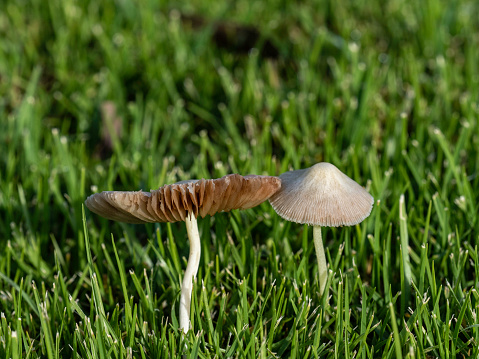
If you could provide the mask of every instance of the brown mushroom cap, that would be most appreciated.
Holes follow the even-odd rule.
[[[161,222],[169,222],[184,221],[189,213],[203,217],[222,211],[226,212],[235,209],[247,209],[258,205],[266,200],[282,186],[279,177],[249,175],[244,177],[237,174],[231,174],[218,179],[183,181],[175,184],[167,185],[149,192],[142,192],[106,191],[89,196],[85,202],[86,206],[93,212],[108,219],[130,223]]]
[[[275,211],[284,219],[294,222],[312,225],[333,227],[354,225],[359,223],[369,216],[375,199],[361,186],[342,172],[332,164],[323,162],[306,169],[287,172],[280,175],[281,183],[281,189],[272,196],[269,200]]]

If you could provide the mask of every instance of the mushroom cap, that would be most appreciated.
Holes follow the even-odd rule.
[[[323,162],[306,169],[287,172],[280,175],[281,183],[281,189],[272,196],[269,200],[275,211],[283,218],[292,222],[312,225],[333,227],[354,225],[361,222],[370,215],[374,201],[374,199],[363,187],[343,173],[336,166]]]
[[[226,212],[234,209],[247,209],[258,205],[266,200],[282,186],[279,177],[253,175],[243,176],[236,174],[231,174],[218,179],[182,181],[178,183],[164,186],[149,192],[106,191],[89,196],[84,203],[93,212],[111,220],[129,223],[164,222],[184,221],[191,212],[195,217],[211,215],[222,211]]]

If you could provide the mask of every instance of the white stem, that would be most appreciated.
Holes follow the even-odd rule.
[[[327,264],[321,233],[321,226],[313,226],[313,236],[316,253],[318,265],[319,275],[320,290],[320,294],[323,295],[325,288],[328,276]]]
[[[193,282],[196,276],[198,270],[201,253],[201,246],[196,217],[193,214],[189,213],[187,219],[185,220],[190,247],[189,256],[182,284],[181,291],[179,317],[180,323],[180,327],[183,331],[185,333],[190,329],[190,311]]]

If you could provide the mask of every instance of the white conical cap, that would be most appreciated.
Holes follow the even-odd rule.
[[[374,201],[373,197],[361,186],[342,172],[332,164],[321,162],[307,169],[292,171],[280,175],[281,187],[269,200],[275,211],[283,218],[292,222],[331,227],[356,225],[361,222],[370,215]]]

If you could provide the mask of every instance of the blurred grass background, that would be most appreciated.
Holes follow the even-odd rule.
[[[95,1],[53,0],[5,0],[0,3],[0,279],[0,356],[16,358],[176,357],[184,352],[191,357],[442,357],[477,357],[479,342],[477,276],[479,269],[477,203],[479,198],[478,157],[479,71],[479,4],[474,1],[321,1],[301,2],[240,0],[235,2],[192,1],[187,4],[142,0]],[[322,160],[332,163],[369,190],[378,202],[370,218],[357,227],[324,230],[331,271],[331,299],[320,298],[310,228],[281,221],[267,203],[253,210],[219,215],[199,221],[203,250],[192,318],[194,330],[185,338],[178,333],[175,314],[188,249],[182,224],[134,226],[110,222],[87,213],[84,229],[81,205],[87,195],[100,190],[153,190],[164,184],[191,178],[216,178],[228,173],[277,175],[289,169],[302,169]]]

